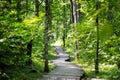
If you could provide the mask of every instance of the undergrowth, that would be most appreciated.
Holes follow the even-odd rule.
[[[32,64],[30,65],[22,64],[24,65],[11,65],[7,67],[4,71],[5,71],[2,75],[0,70],[0,80],[36,80],[40,78],[45,74],[47,73],[44,73],[44,59],[42,58],[38,55],[39,56],[33,56],[32,60]],[[57,59],[57,56],[55,52],[54,53],[54,48],[52,48],[49,52],[49,67],[50,71],[54,69],[55,67],[51,62],[51,60],[55,59],[56,57]]]
[[[79,62],[79,64],[85,72],[86,74],[86,80],[91,80],[91,78],[94,78],[106,80],[120,80],[120,69],[119,71],[116,65],[111,65],[99,64],[99,73],[97,74],[95,73],[94,66],[93,64],[89,64],[85,62],[84,62],[81,60],[79,60],[78,64]]]

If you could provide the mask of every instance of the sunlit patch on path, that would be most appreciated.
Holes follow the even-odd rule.
[[[59,58],[55,60],[53,60],[53,62],[56,66],[56,68],[47,75],[46,74],[43,78],[43,80],[81,80],[81,76],[82,77],[84,73],[82,69],[78,66],[70,62],[65,61],[68,59],[69,59],[69,55],[63,51],[63,49],[59,46],[55,46],[56,50],[56,51],[59,55]]]
[[[93,78],[90,80],[103,80],[105,79],[101,79]]]

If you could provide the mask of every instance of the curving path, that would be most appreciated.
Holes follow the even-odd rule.
[[[70,62],[65,61],[68,59],[69,59],[69,55],[63,51],[63,49],[59,46],[55,46],[56,50],[57,54],[58,52],[59,58],[55,60],[53,60],[53,62],[56,66],[56,68],[52,71],[49,73],[47,74],[49,75],[45,75],[42,80],[81,80],[81,76],[82,77],[84,73],[82,69],[78,66]]]

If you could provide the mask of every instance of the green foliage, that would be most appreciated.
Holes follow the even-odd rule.
[[[80,54],[79,55],[79,59],[78,62],[81,63],[80,61],[87,62],[87,64],[93,64],[94,62],[96,50],[96,36],[97,38],[96,32],[95,19],[98,14],[99,16],[99,34],[100,38],[99,43],[100,41],[99,52],[99,60],[100,64],[114,65],[118,66],[110,68],[109,68],[104,65],[101,66],[105,66],[104,67],[98,75],[93,74],[93,72],[91,72],[91,68],[89,68],[88,74],[95,75],[95,76],[92,77],[98,76],[99,78],[118,79],[119,79],[119,72],[116,68],[118,67],[120,70],[120,19],[120,9],[119,7],[120,1],[110,0],[99,0],[100,2],[100,9],[96,10],[95,7],[96,3],[95,0],[76,0],[76,2],[81,4],[81,8],[76,11],[80,10],[81,18],[82,18],[80,23],[70,24],[70,4],[69,0],[68,0],[64,3],[60,0],[56,0],[51,3],[52,10],[51,8],[52,18],[51,16],[52,23],[52,27],[48,34],[50,40],[49,44],[51,44],[55,42],[54,38],[58,39],[62,39],[64,29],[66,32],[66,48],[67,52],[69,52],[73,59],[76,53]],[[39,77],[39,71],[41,76],[43,72],[44,54],[44,22],[45,11],[44,8],[45,5],[44,2],[40,3],[39,9],[40,7],[40,13],[38,17],[35,16],[34,7],[35,1],[33,0],[28,0],[28,6],[26,3],[27,0],[11,0],[10,4],[9,2],[10,0],[1,0],[0,3],[0,78],[4,77],[8,79],[19,80],[19,79],[36,80],[36,77]],[[26,55],[27,51],[27,45],[31,39],[33,39],[32,56],[31,58],[33,62],[34,66],[38,72],[38,73],[33,74],[33,73],[28,74],[31,69],[31,66],[26,66],[25,63],[27,59],[28,61],[28,55]],[[54,50],[49,46],[49,62],[53,59],[57,58],[56,57],[53,53]],[[67,7],[66,8],[65,17],[66,23],[66,28],[62,27],[65,22],[63,22],[63,6]],[[78,42],[78,49],[76,49],[76,45],[75,47],[76,42]],[[50,68],[53,69],[54,66],[50,64]],[[19,1],[21,1],[19,5],[17,5]],[[32,77],[27,77],[30,76]]]
[[[95,21],[96,15],[100,15],[98,16],[99,18],[99,44],[100,42],[99,49],[99,62],[100,64],[105,63],[103,64],[117,65],[118,69],[120,69],[120,65],[119,54],[120,50],[119,45],[120,45],[119,40],[119,32],[120,28],[119,25],[119,21],[118,16],[119,18],[120,14],[117,9],[118,5],[119,2],[116,2],[112,0],[112,1],[113,2],[109,1],[100,0],[100,9],[96,11],[95,6],[96,5],[94,1],[91,0],[87,1],[82,1],[80,0],[79,3],[81,3],[81,9],[82,21],[79,23],[72,24],[68,31],[68,34],[66,42],[67,42],[66,44],[68,49],[66,50],[73,56],[75,56],[75,53],[78,53],[79,55],[79,59],[81,60],[82,58],[83,62],[87,62],[89,64],[93,64],[94,62],[96,50],[96,37],[97,39],[96,30]],[[78,49],[76,52],[75,46],[75,42],[78,41]],[[116,74],[118,74],[117,71]],[[78,61],[79,63],[79,60]]]
[[[103,49],[105,54],[104,55],[104,60],[105,58],[107,63],[108,62],[111,64],[116,64],[118,67],[119,69],[120,62],[119,64],[120,60],[119,58],[120,56],[119,52],[120,50],[119,46],[120,42],[119,44],[119,38],[114,36],[109,40],[106,40],[105,45],[105,47]]]
[[[14,65],[21,64],[19,62],[23,61],[23,58],[24,60],[26,56],[25,55],[26,50],[24,49],[26,49],[25,46],[24,42],[22,41],[22,37],[20,36],[12,36],[14,37],[10,37],[3,41],[5,42],[2,42],[0,48],[1,54],[0,54],[2,57],[1,58],[1,62],[7,64],[5,65],[16,64]]]
[[[89,24],[89,22],[87,25],[86,21],[81,24],[82,23],[80,23],[72,25],[72,29],[74,29],[68,32],[73,34],[69,34],[67,40],[67,48],[70,48],[70,52],[71,52],[75,53],[73,54],[74,56],[76,52],[75,48],[75,46],[73,46],[75,42],[75,41],[79,41],[78,45],[79,47],[79,51],[78,49],[77,53],[79,53],[80,58],[81,58],[85,61],[89,61],[89,63],[94,62],[94,58],[93,58],[95,55],[95,44],[96,46],[95,41],[96,43],[95,36],[96,38],[95,32],[96,32],[93,26],[95,26],[93,24]]]
[[[26,55],[28,50],[27,51],[27,46],[30,40],[33,39],[33,47],[32,54],[33,54],[32,58],[37,57],[33,55],[38,55],[43,54],[40,52],[43,52],[43,33],[44,29],[43,24],[44,26],[43,22],[44,12],[41,13],[39,17],[34,16],[32,12],[30,10],[28,15],[26,15],[25,10],[26,10],[25,1],[21,1],[20,4],[20,8],[19,13],[18,15],[18,10],[16,7],[18,1],[16,1],[10,0],[12,1],[11,5],[8,5],[9,9],[8,11],[8,7],[6,10],[6,6],[6,5],[3,4],[8,4],[8,2],[6,1],[1,1],[3,2],[2,4],[0,0],[0,8],[0,79],[2,79],[2,75],[6,74],[11,79],[12,77],[12,80],[19,80],[22,76],[23,78],[31,75],[33,74],[27,75],[25,75],[29,73],[29,71],[31,69],[26,69],[30,67],[26,67],[26,61],[30,58],[28,57],[30,56]],[[32,1],[28,2],[29,10],[34,9],[33,7],[34,7],[32,3],[34,2]],[[39,57],[41,62],[39,63],[35,63],[36,65],[34,66],[37,66],[37,64],[40,64],[39,67],[43,67],[43,63],[42,58]],[[23,67],[23,71],[21,71],[16,67],[20,67],[21,68],[20,66],[25,66]],[[27,80],[33,80],[32,76]],[[25,73],[24,69],[25,70],[27,70]],[[39,70],[38,67],[37,70]],[[18,18],[19,15],[19,20]],[[34,58],[33,61],[34,63]],[[42,66],[41,64],[42,62]],[[35,77],[37,77],[36,75]],[[30,16],[31,15],[33,16]]]
[[[100,40],[104,40],[103,41],[107,39],[111,39],[110,38],[113,34],[113,27],[109,24],[107,22],[105,23],[101,23],[100,26]]]
[[[94,78],[94,79],[98,79],[111,80],[119,80],[120,78],[119,73],[120,75],[120,71],[118,69],[117,71],[117,67],[114,65],[110,65],[100,64],[100,68],[99,66],[100,70],[101,71],[97,74],[95,74],[94,69],[94,65],[93,64],[89,64],[89,66],[87,62],[80,61],[81,64],[79,64],[85,71],[87,76],[86,79],[86,80],[90,80]],[[83,63],[85,64],[82,64]]]

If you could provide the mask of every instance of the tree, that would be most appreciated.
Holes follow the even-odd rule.
[[[27,60],[26,64],[31,65],[32,63],[31,56],[32,58],[32,44],[33,40],[32,39],[28,42],[27,47],[27,54],[29,57],[28,62]]]
[[[107,19],[109,23],[112,27],[113,31],[112,29],[113,33],[113,35],[111,35],[115,37],[113,38],[111,37],[110,41],[112,41],[110,42],[115,44],[109,44],[111,43],[107,42],[106,46],[110,49],[108,50],[107,50],[110,54],[109,53],[110,57],[111,58],[109,58],[111,63],[112,61],[114,65],[115,64],[116,64],[119,70],[120,68],[120,60],[119,56],[120,58],[119,49],[118,47],[120,43],[119,44],[120,31],[119,26],[120,28],[119,24],[120,26],[120,22],[118,22],[120,17],[120,13],[118,12],[120,9],[118,7],[120,2],[119,1],[117,2],[113,0],[109,0],[108,3],[108,9],[107,13],[108,13],[107,15]],[[111,50],[113,48],[116,50]],[[115,56],[114,57],[114,58],[111,57]]]
[[[35,0],[35,15],[38,16],[39,16],[39,1],[37,0]]]
[[[20,20],[20,16],[21,4],[21,0],[18,0],[17,3],[16,10],[17,8],[17,20],[19,21]]]
[[[46,11],[45,18],[45,23],[44,36],[44,55],[45,61],[44,68],[44,72],[49,72],[48,58],[48,50],[49,44],[48,46],[49,42],[49,29],[52,29],[50,28],[51,26],[51,18],[50,13],[51,15],[50,11],[51,13],[50,8],[50,6],[51,0],[46,0],[45,3],[45,13]]]
[[[63,42],[63,47],[65,47],[65,46],[66,42],[65,44],[66,40],[65,41],[66,37],[66,25],[67,27],[66,22],[66,11],[65,0],[63,0],[64,5],[63,6],[63,38],[62,36]]]
[[[29,4],[28,0],[26,0],[26,16],[28,13],[28,2]]]
[[[76,23],[81,21],[80,8],[80,2],[76,2],[76,0],[70,0],[71,10],[71,23]]]
[[[79,56],[78,52],[79,48],[79,42],[78,33],[81,33],[79,32],[78,32],[76,26],[77,28],[77,23],[78,25],[81,21],[82,20],[81,16],[80,7],[81,9],[80,5],[80,1],[72,0],[70,0],[70,4],[71,8],[70,6],[71,18],[71,23],[74,24],[73,27],[74,37],[76,38],[74,42],[74,48],[76,52],[75,55],[76,62],[78,60]]]
[[[99,59],[99,22],[98,13],[96,17],[96,21],[97,33],[97,38],[96,51],[95,64],[95,72],[98,73],[99,71],[99,61],[98,63]],[[96,0],[96,10],[100,9],[99,8],[99,0]]]

